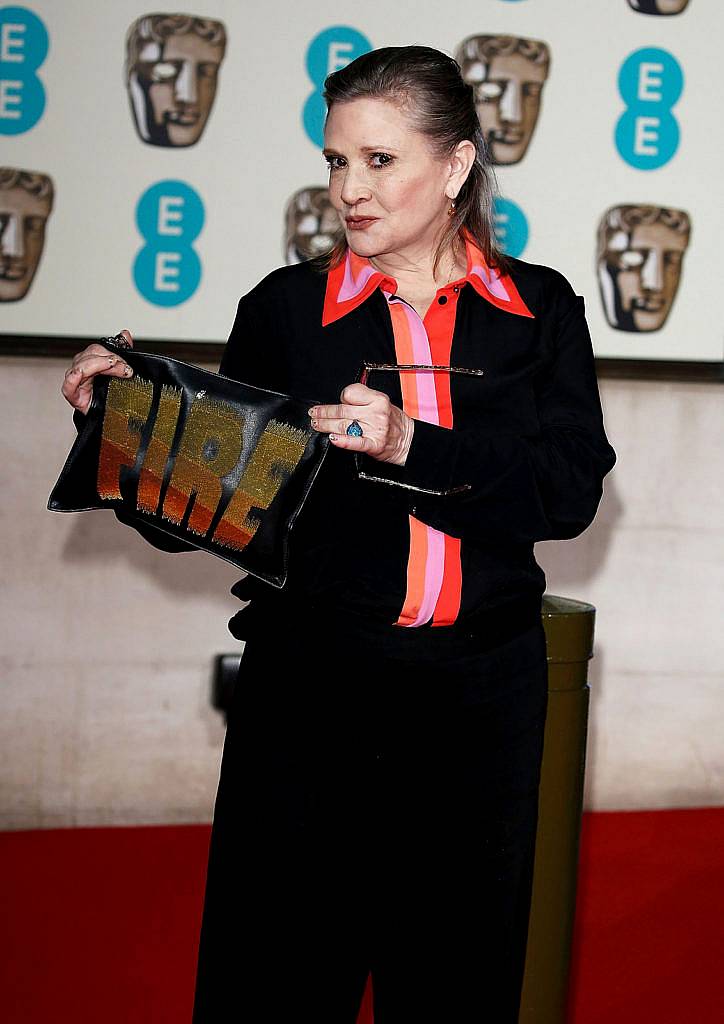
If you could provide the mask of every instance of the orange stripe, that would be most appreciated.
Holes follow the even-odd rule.
[[[461,543],[459,538],[444,534],[445,558],[443,580],[432,621],[433,626],[449,625],[455,622],[460,611],[462,582],[461,559]],[[448,302],[444,307],[435,302],[430,308],[424,322],[429,337],[433,364],[450,365],[452,342],[456,313],[456,303]],[[453,420],[451,397],[451,373],[434,373],[440,427],[452,428]]]
[[[428,543],[427,538],[427,526],[413,516],[409,514],[410,542],[407,573],[407,589],[405,602],[396,624],[407,625],[415,621],[423,600]]]
[[[455,322],[456,302],[450,301],[443,306],[433,302],[425,318],[424,325],[429,338],[433,364],[450,365],[451,349]],[[452,427],[452,417],[450,379],[450,373],[434,373],[434,378],[438,409],[439,422],[441,426]]]
[[[461,547],[460,539],[446,534],[444,538],[445,548],[445,566],[442,587],[436,606],[432,622],[433,625],[449,625],[455,621],[460,610],[462,578],[460,553]]]
[[[400,364],[410,364],[414,363],[412,339],[406,314],[400,303],[391,303],[389,307],[392,319],[397,361]],[[413,418],[419,418],[419,409],[416,377],[414,372],[403,371],[399,373],[403,400],[403,411]]]

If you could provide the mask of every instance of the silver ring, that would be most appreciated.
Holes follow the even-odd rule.
[[[351,421],[351,422],[346,429],[346,434],[352,436],[359,437],[363,436],[363,430],[361,426],[358,421],[355,419]]]
[[[102,337],[101,342],[111,344],[121,348],[129,349],[132,347],[123,334],[121,332],[115,336],[109,337]]]

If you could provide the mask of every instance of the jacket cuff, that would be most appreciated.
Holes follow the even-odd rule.
[[[404,482],[414,486],[437,490],[446,490],[453,486],[455,459],[456,436],[451,429],[416,419],[412,439],[404,467]]]
[[[453,486],[452,482],[457,438],[451,429],[416,420],[413,436],[404,466],[376,460],[364,453],[360,456],[360,470],[371,476],[382,478],[390,483],[443,491]]]

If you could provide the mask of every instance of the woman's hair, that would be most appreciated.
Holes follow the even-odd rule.
[[[455,212],[450,217],[436,250],[434,264],[435,271],[441,257],[456,238],[463,239],[466,231],[470,234],[490,265],[507,270],[507,260],[496,244],[493,222],[493,202],[497,186],[488,151],[480,126],[475,106],[473,88],[464,82],[459,64],[451,57],[431,47],[412,45],[376,49],[364,54],[326,78],[323,92],[328,114],[333,104],[346,102],[360,98],[378,98],[395,103],[409,116],[414,128],[426,136],[438,158],[449,156],[460,142],[468,140],[474,143],[476,151],[475,160],[455,202]],[[319,270],[327,270],[339,263],[347,248],[345,237],[340,234],[333,248],[313,261]]]

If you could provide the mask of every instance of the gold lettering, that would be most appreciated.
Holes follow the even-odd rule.
[[[135,376],[129,380],[114,378],[109,382],[103,423],[97,482],[97,491],[101,499],[121,499],[120,472],[122,466],[134,468],[137,456],[142,431],[150,412],[153,394],[153,382]]]
[[[219,544],[239,551],[244,549],[254,535],[261,522],[259,518],[250,514],[252,508],[267,509],[278,492],[282,484],[292,473],[304,453],[309,435],[306,431],[275,420],[270,420],[250,458],[239,485],[213,535],[213,540]]]
[[[236,466],[241,455],[243,423],[241,417],[229,403],[206,396],[195,399],[190,409],[169,485],[163,503],[163,517],[180,526],[191,497],[196,496],[188,522],[189,531],[202,535],[208,531],[222,493],[222,478]]]
[[[180,410],[182,390],[179,388],[162,384],[158,410],[152,433],[144,459],[139,479],[137,499],[137,507],[139,511],[153,514],[157,512],[164,472],[173,440]]]

